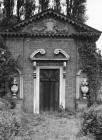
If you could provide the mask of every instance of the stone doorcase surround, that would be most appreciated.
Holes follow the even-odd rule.
[[[64,109],[65,109],[65,86],[66,82],[65,84],[66,78],[66,69],[67,61],[69,60],[69,56],[64,50],[60,49],[55,49],[54,51],[54,55],[56,55],[56,56],[60,53],[65,56],[63,57],[65,58],[51,59],[50,60],[46,58],[40,59],[42,58],[36,58],[36,54],[40,53],[41,55],[45,55],[45,53],[46,53],[44,49],[38,49],[32,53],[30,57],[31,61],[32,59],[33,64],[33,68],[34,72],[33,70],[34,87],[33,105],[33,113],[39,114],[40,110],[39,106],[40,104],[39,96],[40,94],[40,70],[43,69],[59,69],[60,73],[59,78],[60,83],[59,81],[59,109],[60,107]],[[47,66],[49,65],[43,65],[45,66],[39,65],[37,65],[39,61],[39,60],[43,62],[44,64],[46,60],[49,61],[50,64],[51,61],[55,63],[62,62],[62,65],[56,65],[58,66],[53,65]]]

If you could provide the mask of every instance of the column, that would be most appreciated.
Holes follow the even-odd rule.
[[[34,81],[34,104],[33,113],[39,114],[39,71],[40,70],[36,69],[36,63],[35,62],[33,63],[34,69],[33,75]]]
[[[63,91],[62,89],[63,93],[63,109],[65,109],[65,86],[66,76],[66,72],[64,70],[63,75]]]
[[[20,74],[20,99],[23,99],[23,74]]]
[[[60,68],[60,101],[59,104],[60,102],[60,107],[64,109],[65,109],[65,88],[66,74],[66,61],[65,63],[64,61],[63,66],[64,67]]]
[[[79,99],[80,97],[80,75],[77,74],[76,77],[76,99]]]

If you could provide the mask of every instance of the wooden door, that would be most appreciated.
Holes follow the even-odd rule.
[[[40,110],[45,111],[54,111],[58,109],[59,103],[59,69],[41,69],[40,72]]]

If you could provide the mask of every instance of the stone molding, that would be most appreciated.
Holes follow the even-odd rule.
[[[69,60],[70,57],[64,50],[60,49],[55,49],[54,52],[55,55],[57,55],[61,53],[61,54],[65,56],[66,60]]]
[[[30,59],[33,60],[34,60],[35,56],[39,53],[42,55],[44,55],[46,53],[44,49],[39,49],[35,50],[30,56]]]
[[[65,57],[63,58],[50,58],[52,59],[46,58],[36,58],[36,56],[39,52],[41,55],[47,54],[46,53],[45,49],[38,49],[36,50],[30,55],[30,59],[34,61],[67,61],[71,58],[70,57],[63,49],[55,49],[54,51],[54,55],[59,55],[60,53]]]

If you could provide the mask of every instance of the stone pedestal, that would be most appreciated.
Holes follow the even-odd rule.
[[[16,100],[16,105],[15,109],[19,111],[22,111],[22,108],[23,100],[19,99]]]
[[[98,93],[97,96],[97,102],[98,104],[102,104],[102,93]]]
[[[88,101],[85,99],[77,99],[76,102],[76,107],[77,111],[83,111],[87,109],[88,107]]]
[[[15,114],[16,118],[20,123],[22,119],[23,114],[22,116],[23,112],[22,106],[23,100],[18,99],[14,102],[16,103],[16,107],[14,109]]]

